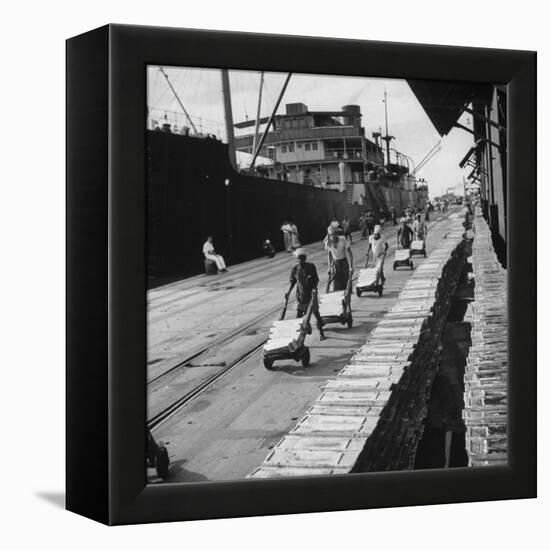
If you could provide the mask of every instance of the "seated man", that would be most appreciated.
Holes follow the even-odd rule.
[[[216,253],[213,244],[213,236],[208,236],[207,240],[203,246],[203,253],[206,259],[215,262],[217,267],[219,271],[223,272],[227,271],[225,262],[222,256]]]

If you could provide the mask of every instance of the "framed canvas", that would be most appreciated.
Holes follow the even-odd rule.
[[[123,524],[536,497],[536,56],[534,52],[112,25],[67,40],[67,509],[108,524]],[[457,128],[469,139],[454,165],[465,173],[454,193],[441,172],[438,197],[418,174],[441,148],[439,140],[411,158],[388,128],[388,110],[392,132],[408,133],[410,146],[425,144],[425,127],[441,141]],[[273,265],[283,289],[306,273],[304,243],[317,262],[321,283],[311,286],[303,311],[297,297],[297,321],[276,321],[281,298],[263,278],[260,290],[244,283],[247,276],[266,277]],[[445,334],[454,297],[463,290],[469,335],[453,345],[463,362],[454,383],[440,377],[445,354]],[[372,282],[348,249],[377,244],[369,234],[385,234],[389,243],[385,278],[379,263]],[[427,420],[451,391],[457,430]],[[409,214],[415,216],[414,239],[427,227],[423,247],[402,244]],[[328,341],[307,348],[314,317],[327,327]],[[270,104],[263,112],[252,91],[258,82],[271,83]],[[374,90],[377,106],[361,112],[365,89]],[[230,383],[227,371],[249,360],[238,382]],[[324,262],[328,262],[334,293],[324,293]],[[225,271],[224,255],[229,273],[209,276],[203,270]],[[278,347],[272,342],[289,337],[293,343]],[[382,117],[379,127],[361,117]],[[247,303],[253,317],[241,316]],[[328,303],[341,291],[342,302]],[[237,86],[231,106],[230,85]]]

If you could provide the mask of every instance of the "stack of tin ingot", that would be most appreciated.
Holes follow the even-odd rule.
[[[462,218],[457,218],[450,231],[440,244],[409,278],[396,303],[371,332],[366,342],[356,353],[335,379],[326,383],[319,398],[291,431],[279,441],[259,468],[248,476],[253,478],[348,473],[354,471],[365,471],[407,469],[413,466],[416,449],[422,434],[422,422],[427,412],[427,400],[439,363],[441,333],[464,258]]]
[[[345,291],[335,291],[333,292],[319,295],[319,309],[321,317],[332,317],[341,315],[343,310],[343,303],[345,299]]]
[[[413,467],[417,448],[423,432],[423,421],[427,413],[427,405],[433,381],[437,372],[440,360],[441,336],[464,259],[464,248],[462,242],[463,226],[459,220],[445,240],[416,271],[404,286],[397,303],[377,326],[364,346],[351,361],[369,373],[373,365],[372,359],[378,356],[378,350],[388,349],[383,339],[393,333],[393,344],[396,355],[385,360],[401,362],[402,369],[393,368],[392,372],[395,376],[391,389],[391,397],[380,413],[379,419],[354,467],[354,471],[373,471],[409,469]],[[345,375],[349,366],[340,375]]]
[[[493,248],[490,231],[486,222],[480,215],[474,220],[475,234],[472,249],[472,265],[475,285],[474,290],[474,300],[471,304],[472,342],[466,366],[464,380],[465,390],[464,395],[465,407],[463,413],[466,429],[466,446],[470,466],[498,465],[507,463],[507,407],[508,403],[507,380],[507,283],[506,271],[499,262]]]
[[[269,339],[264,346],[264,351],[269,352],[278,352],[285,351],[289,349],[294,349],[298,344],[300,338],[302,325],[302,319],[292,319],[290,320],[275,321],[270,329]]]

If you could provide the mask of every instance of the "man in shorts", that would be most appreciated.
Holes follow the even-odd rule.
[[[292,268],[290,276],[290,286],[284,297],[287,301],[292,290],[296,285],[297,311],[297,317],[304,317],[312,298],[313,291],[317,290],[319,279],[315,265],[306,261],[307,257],[307,252],[302,248],[295,250],[295,255],[298,260],[297,264]],[[314,304],[313,311],[322,340],[324,340],[325,336],[323,330],[323,322],[318,309],[318,304]]]

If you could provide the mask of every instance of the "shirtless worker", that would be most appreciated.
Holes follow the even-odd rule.
[[[353,272],[353,257],[351,249],[347,239],[333,230],[329,230],[327,247],[328,253],[328,267],[329,277],[333,274],[333,287],[334,291],[345,290],[349,279]]]
[[[294,253],[298,260],[297,264],[292,268],[290,276],[290,286],[284,297],[287,301],[293,288],[297,286],[296,292],[297,304],[297,318],[304,316],[311,300],[313,291],[317,290],[319,279],[315,265],[306,261],[307,257],[307,253],[304,248],[299,248]],[[317,326],[322,340],[326,339],[323,329],[323,322],[319,312],[318,303],[313,305],[313,313],[317,322]]]

